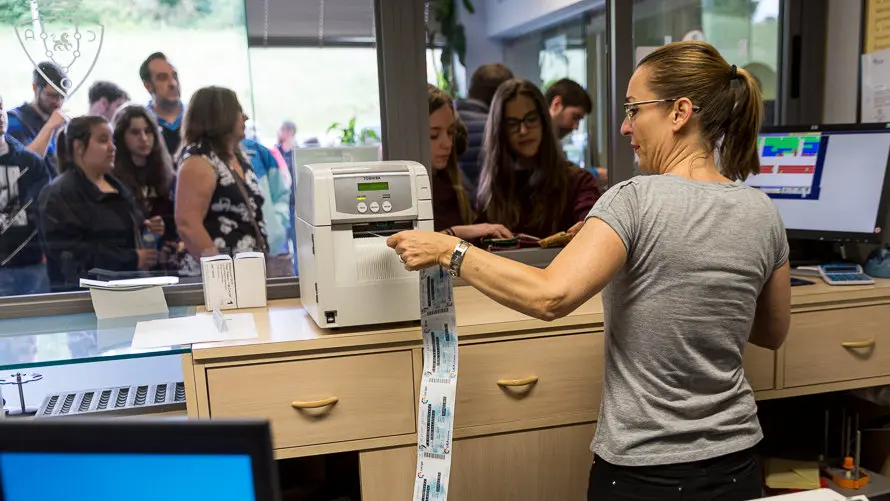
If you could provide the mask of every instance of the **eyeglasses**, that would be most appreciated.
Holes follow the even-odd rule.
[[[623,105],[625,109],[626,119],[631,124],[638,110],[639,105],[657,103],[672,103],[677,101],[681,98],[671,98],[667,99],[662,99],[641,101],[626,103]],[[693,105],[693,111],[696,112],[700,111],[700,107],[696,105]]]
[[[528,113],[523,119],[507,118],[506,123],[509,132],[514,133],[520,132],[522,124],[526,124],[526,128],[530,130],[540,125],[540,117],[536,110],[535,112]]]

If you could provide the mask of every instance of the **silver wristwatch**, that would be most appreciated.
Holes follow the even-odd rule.
[[[449,267],[449,272],[453,278],[458,278],[460,275],[460,269],[465,255],[470,246],[468,242],[461,240],[456,246],[451,256]]]

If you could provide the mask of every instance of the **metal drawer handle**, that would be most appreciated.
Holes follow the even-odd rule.
[[[518,379],[504,379],[496,381],[498,386],[505,387],[509,387],[526,386],[534,384],[538,382],[538,376],[531,376],[526,378]]]
[[[322,400],[312,401],[293,401],[291,404],[293,408],[298,409],[311,409],[332,406],[338,402],[338,397],[331,397]]]
[[[841,343],[842,347],[847,348],[866,348],[873,347],[877,342],[873,339],[865,341],[850,341]]]

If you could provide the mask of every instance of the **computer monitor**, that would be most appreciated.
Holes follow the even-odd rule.
[[[790,238],[797,239],[845,242],[880,242],[890,189],[888,166],[890,158],[890,124],[848,124],[844,125],[784,126],[763,128],[758,139],[758,149],[762,173],[747,178],[746,183],[759,188],[768,194],[778,209]]]
[[[68,418],[24,421],[10,419],[0,420],[0,501],[45,501],[61,499],[68,501],[142,500],[185,501],[279,501],[280,497],[268,423],[264,421],[234,421],[149,419]]]

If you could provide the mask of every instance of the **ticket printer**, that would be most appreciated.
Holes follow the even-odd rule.
[[[314,321],[322,328],[334,328],[420,320],[419,273],[407,271],[395,252],[385,244],[388,237],[401,231],[414,229],[433,230],[433,214],[430,182],[426,169],[418,163],[407,161],[380,161],[372,162],[311,164],[299,166],[297,176],[295,220],[301,302]]]

